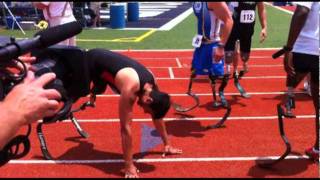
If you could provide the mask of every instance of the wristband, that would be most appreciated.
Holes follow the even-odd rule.
[[[292,51],[293,48],[292,47],[284,46],[283,45],[283,49],[285,52],[289,52]]]

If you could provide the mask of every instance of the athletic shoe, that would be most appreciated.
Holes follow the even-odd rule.
[[[319,162],[319,150],[316,150],[312,147],[307,149],[306,148],[305,153],[309,158],[310,159],[316,162]]]

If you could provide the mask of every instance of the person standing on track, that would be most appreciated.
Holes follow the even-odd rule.
[[[191,76],[190,82],[192,82],[196,75],[208,75],[210,80],[214,98],[214,107],[215,105],[215,85],[217,77],[224,77],[224,73],[223,67],[224,63],[224,47],[230,34],[233,22],[229,11],[226,2],[193,2],[193,9],[194,13],[198,20],[197,25],[197,34],[194,38],[192,43],[195,48],[192,61]],[[224,89],[226,85],[228,80],[224,78],[219,88],[219,93],[222,105],[227,108],[228,104],[224,97]]]
[[[260,40],[260,44],[266,39],[267,35],[267,17],[264,2],[240,2],[229,2],[229,8],[232,13],[232,17],[234,22],[230,36],[227,42],[225,47],[225,51],[226,73],[230,75],[230,64],[233,63],[233,71],[234,83],[240,93],[242,97],[248,98],[250,97],[239,84],[239,78],[244,74],[248,72],[248,62],[250,55],[251,49],[252,37],[254,33],[255,22],[256,10],[256,6],[258,10],[259,20],[261,25]],[[238,73],[238,64],[240,58],[243,63],[243,70]],[[240,49],[240,55],[239,53],[238,46]]]
[[[43,10],[43,14],[45,18],[45,20],[49,23],[49,27],[52,27],[60,25],[71,22],[76,21],[75,17],[74,17],[72,8],[70,3],[61,1],[62,2],[57,1],[59,2],[32,2],[35,7],[39,9]],[[75,36],[70,38],[59,43],[59,44],[63,45],[76,46],[76,38]]]
[[[124,169],[125,177],[132,178],[138,177],[138,171],[133,162],[133,142],[131,125],[133,116],[133,107],[136,102],[143,109],[145,113],[151,114],[153,122],[163,141],[164,145],[164,152],[163,157],[167,154],[178,154],[182,153],[182,150],[173,148],[170,144],[165,124],[162,118],[165,116],[171,106],[170,97],[167,93],[160,92],[153,75],[146,67],[130,58],[104,49],[93,49],[88,51],[86,57],[89,61],[90,75],[92,77],[94,86],[93,90],[95,94],[103,93],[108,85],[110,86],[113,91],[120,94],[119,105],[119,112],[121,131],[122,143],[122,147],[124,155],[125,167]]]
[[[320,55],[319,46],[319,22],[320,2],[296,2],[297,6],[292,18],[288,38],[286,46],[284,46],[285,53],[284,60],[284,67],[287,74],[287,78],[288,96],[294,97],[293,91],[308,73],[311,73],[311,93],[313,101],[315,111],[316,115],[315,123],[316,137],[314,146],[306,150],[305,153],[313,160],[319,162],[319,53]]]

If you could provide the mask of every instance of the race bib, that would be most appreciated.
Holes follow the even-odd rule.
[[[253,23],[255,19],[255,11],[253,10],[242,10],[240,14],[240,23]]]
[[[196,48],[200,47],[202,42],[202,37],[204,36],[200,35],[196,35],[193,39],[192,44],[192,46]]]

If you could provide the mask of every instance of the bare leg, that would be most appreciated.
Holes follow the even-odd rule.
[[[236,69],[238,69],[238,65],[240,57],[240,44],[239,40],[237,40],[235,45],[235,49],[233,57],[233,65],[234,69],[233,72],[237,74],[238,74],[238,70]]]

